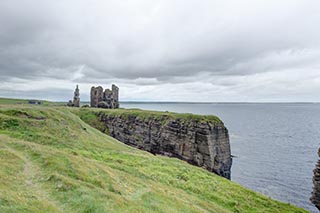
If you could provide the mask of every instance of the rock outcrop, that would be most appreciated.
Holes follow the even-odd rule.
[[[320,210],[320,161],[319,159],[316,165],[316,168],[314,170],[313,183],[314,185],[312,195],[310,199],[313,204]],[[318,151],[318,155],[320,158],[320,147]]]
[[[99,129],[124,143],[155,154],[159,154],[178,158],[208,170],[226,178],[230,179],[230,173],[232,161],[231,157],[228,131],[222,122],[210,121],[204,115],[202,119],[186,119],[178,117],[170,116],[166,114],[154,116],[146,111],[143,117],[135,115],[135,113],[130,114],[110,113],[101,111],[97,114],[99,121],[104,123],[105,129]]]
[[[115,108],[119,108],[119,88],[115,85],[113,84],[112,86],[112,90],[108,89],[107,88],[104,92],[103,89],[101,86],[91,88],[91,101],[90,103],[91,107],[104,108],[114,109]]]

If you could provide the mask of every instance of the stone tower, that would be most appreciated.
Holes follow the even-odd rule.
[[[113,100],[113,108],[119,108],[119,89],[116,85],[112,84],[112,88]]]
[[[76,87],[74,94],[73,102],[73,106],[75,107],[80,107],[80,94],[79,89],[77,84]]]
[[[113,105],[113,101],[114,97],[113,99],[113,94],[111,90],[110,89],[106,89],[104,93],[104,100],[106,103],[107,108],[114,108]]]
[[[91,89],[91,101],[90,103],[91,107],[98,107],[99,102],[102,102],[103,100],[104,93],[103,92],[103,88],[101,86],[95,87],[93,86]]]

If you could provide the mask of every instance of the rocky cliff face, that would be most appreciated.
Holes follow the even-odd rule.
[[[203,119],[185,119],[177,117],[173,117],[164,114],[160,116],[145,116],[141,117],[133,114],[126,115],[114,113],[109,114],[103,111],[96,112],[99,120],[104,123],[105,129],[102,131],[124,143],[150,152],[155,154],[159,154],[178,158],[186,161],[190,163],[204,168],[226,178],[230,179],[230,171],[232,162],[230,150],[230,146],[228,132],[222,122],[214,122]]]
[[[313,204],[320,210],[320,161],[319,159],[316,165],[316,169],[315,167],[314,172],[313,182],[314,186],[311,198],[310,199]],[[320,158],[320,149],[319,147],[318,154]]]

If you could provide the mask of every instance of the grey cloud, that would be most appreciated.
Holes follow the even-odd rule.
[[[153,2],[142,0],[121,2],[117,1],[60,1],[26,0],[22,2],[17,0],[2,0],[0,6],[0,82],[16,84],[12,79],[19,78],[31,83],[43,79],[55,81],[66,80],[71,84],[80,83],[84,85],[117,82],[131,89],[142,86],[151,90],[151,85],[161,89],[168,84],[177,89],[183,89],[189,82],[196,88],[195,80],[199,84],[206,83],[207,89],[223,91],[232,99],[237,95],[229,93],[227,89],[233,89],[232,93],[246,93],[252,99],[258,98],[256,94],[249,95],[248,89],[258,81],[254,76],[269,76],[269,73],[283,73],[289,70],[295,73],[297,69],[313,72],[314,68],[320,66],[318,59],[320,55],[320,31],[316,28],[320,21],[320,15],[317,10],[320,5],[316,0],[255,1],[203,1],[199,2],[189,1],[169,1]],[[54,85],[59,89],[65,88],[68,83],[62,85]],[[251,80],[244,86],[243,77]],[[8,95],[9,90],[0,92],[0,95]],[[185,93],[193,93],[184,88]],[[270,94],[274,92],[270,86]],[[283,97],[287,96],[283,90]],[[180,88],[177,84],[184,85]],[[276,80],[276,74],[272,74]]]

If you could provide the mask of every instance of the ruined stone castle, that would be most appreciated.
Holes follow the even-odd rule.
[[[115,85],[113,83],[111,91],[110,89],[106,89],[104,92],[103,89],[101,86],[91,88],[91,99],[90,103],[91,107],[106,108],[112,109],[117,108],[119,108],[119,88]]]

